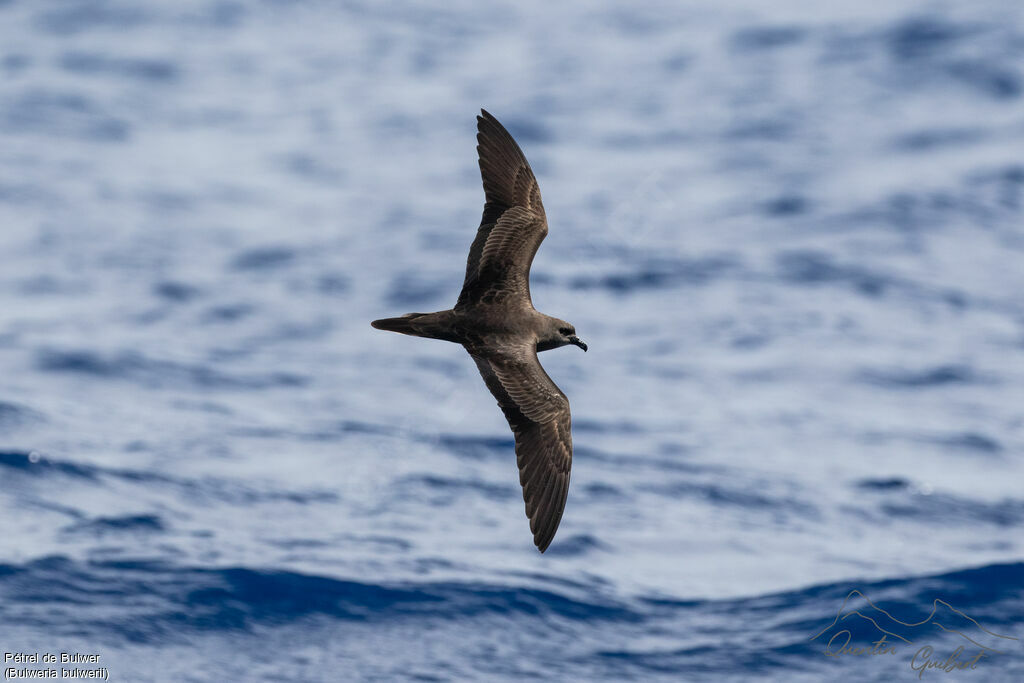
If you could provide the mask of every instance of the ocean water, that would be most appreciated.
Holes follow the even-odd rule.
[[[568,680],[1024,680],[1024,5],[1015,1],[916,2],[512,3],[235,2],[231,0],[0,0],[0,652],[97,654],[111,681]],[[511,434],[471,361],[458,346],[373,331],[370,319],[452,306],[482,207],[473,118],[484,106],[518,138],[540,181],[551,230],[532,268],[537,309],[572,321],[591,350],[559,349],[540,358],[573,404],[575,459],[565,518],[547,554],[533,548],[517,479]],[[854,648],[886,636],[895,653],[824,654],[845,625]],[[960,644],[975,670],[915,669],[944,660]],[[44,665],[4,663],[5,674]]]

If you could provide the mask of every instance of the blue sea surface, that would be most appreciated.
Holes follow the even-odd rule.
[[[0,0],[0,653],[98,653],[111,681],[571,680],[1024,681],[1024,4],[1011,0],[925,2],[475,3],[182,0]],[[536,308],[572,322],[591,349],[545,352],[543,365],[572,401],[575,455],[566,515],[548,553],[536,553],[524,513],[510,430],[465,352],[454,345],[374,331],[369,320],[453,306],[482,207],[474,117],[484,106],[518,138],[539,179],[551,231],[532,267]],[[845,626],[859,649],[886,635],[895,653],[826,655],[828,640]],[[975,669],[918,669],[926,646],[940,663],[961,644]]]

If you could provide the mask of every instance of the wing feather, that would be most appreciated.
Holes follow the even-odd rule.
[[[465,281],[456,308],[479,303],[494,303],[512,296],[530,298],[529,285],[530,266],[538,248],[548,232],[545,214],[537,181],[523,153],[510,134],[493,116],[482,110],[478,120],[478,155],[485,200],[481,223],[468,254]]]
[[[515,436],[517,460],[526,510],[535,544],[542,553],[547,549],[556,532],[563,514],[569,486],[572,455],[571,420],[569,402],[543,369],[533,348],[516,355],[480,355],[471,353],[487,386],[498,402]]]

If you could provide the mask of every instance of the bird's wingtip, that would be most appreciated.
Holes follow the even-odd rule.
[[[501,125],[493,115],[485,109],[481,108],[480,111],[480,115],[477,116],[478,128],[483,124],[494,124]]]

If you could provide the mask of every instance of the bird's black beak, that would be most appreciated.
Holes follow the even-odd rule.
[[[588,348],[587,344],[580,339],[575,335],[573,335],[568,338],[570,343],[577,346],[586,352]]]

